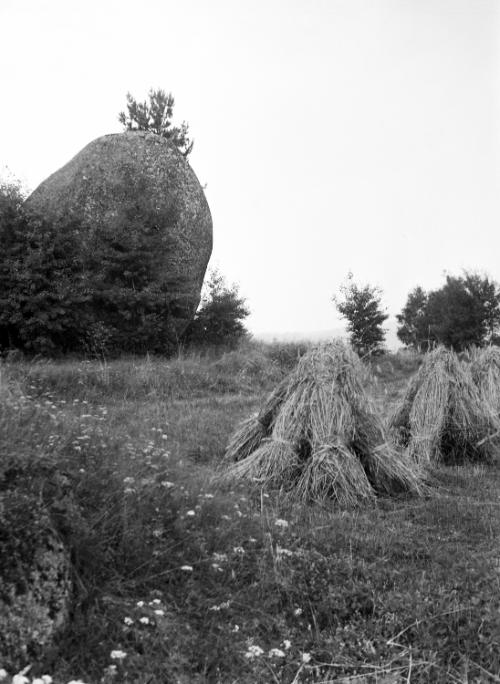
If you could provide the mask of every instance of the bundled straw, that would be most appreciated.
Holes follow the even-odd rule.
[[[373,498],[376,492],[408,491],[418,493],[422,491],[418,466],[405,461],[387,442],[382,422],[365,392],[363,382],[366,373],[357,355],[340,340],[331,344],[314,349],[302,357],[296,368],[270,396],[257,416],[246,420],[239,428],[228,445],[225,459],[231,463],[223,475],[224,479],[245,479],[267,486],[281,489],[301,499],[323,500],[328,497],[343,505],[351,505]]]
[[[462,365],[455,352],[439,347],[427,354],[421,367],[409,383],[403,402],[391,419],[389,428],[396,444],[405,448],[412,459],[426,465],[433,463],[459,463],[469,460],[489,460],[493,454],[492,438],[500,426],[489,405],[482,398],[474,382],[469,367]]]
[[[485,407],[489,407],[496,417],[500,416],[500,347],[489,346],[481,349],[475,348],[469,351],[470,370],[472,378],[478,390],[481,401]]]

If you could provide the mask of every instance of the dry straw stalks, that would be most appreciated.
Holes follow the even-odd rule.
[[[473,348],[468,352],[468,357],[472,379],[477,387],[479,392],[481,402],[491,411],[497,416],[500,416],[500,347],[489,346],[481,349]]]
[[[466,461],[490,461],[497,447],[500,430],[499,414],[500,402],[500,354],[495,350],[486,350],[471,353],[471,364],[462,363],[454,352],[440,346],[426,355],[418,373],[411,379],[401,405],[390,420],[389,429],[396,444],[404,449],[410,458],[419,464],[428,465],[439,463],[454,464]]]
[[[229,464],[222,475],[222,480],[245,479],[264,486],[280,489],[302,500],[334,499],[341,505],[352,505],[372,499],[377,492],[392,493],[404,491],[420,494],[423,490],[419,465],[406,460],[388,443],[382,423],[364,389],[366,372],[356,354],[340,340],[314,349],[301,358],[296,368],[270,395],[257,415],[244,421],[233,436],[226,450],[225,463]]]

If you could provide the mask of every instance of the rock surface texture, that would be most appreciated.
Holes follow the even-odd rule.
[[[77,232],[83,253],[98,255],[104,234],[108,240],[115,227],[120,230],[129,225],[137,227],[141,222],[146,222],[156,230],[155,245],[158,273],[153,275],[169,292],[169,307],[174,335],[180,335],[194,315],[199,302],[202,283],[212,248],[212,218],[203,190],[188,162],[173,144],[158,135],[141,131],[107,135],[94,140],[82,150],[67,164],[41,183],[26,201],[26,206],[48,219]]]
[[[69,555],[53,530],[46,515],[33,498],[16,492],[0,493],[0,546],[2,550],[0,561],[0,661],[3,667],[16,670],[27,665],[50,647],[56,634],[65,624],[68,618],[71,596],[70,565]]]

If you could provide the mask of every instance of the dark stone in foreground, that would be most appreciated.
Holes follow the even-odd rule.
[[[0,660],[1,666],[14,671],[26,666],[50,647],[57,632],[65,626],[68,618],[71,595],[70,562],[68,553],[51,526],[47,516],[33,497],[14,492],[0,493]]]
[[[192,169],[177,148],[167,140],[155,134],[143,132],[127,132],[100,137],[90,143],[68,163],[39,185],[27,200],[25,206],[51,221],[77,231],[82,254],[99,255],[104,233],[108,237],[125,226],[135,230],[146,222],[153,227],[155,260],[153,280],[167,290],[173,337],[180,335],[193,317],[199,302],[201,287],[212,248],[212,218],[203,190]]]

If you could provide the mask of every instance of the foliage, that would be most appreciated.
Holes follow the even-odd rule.
[[[405,305],[401,313],[395,316],[400,326],[397,332],[398,338],[407,346],[411,347],[416,350],[426,350],[428,346],[429,332],[427,327],[426,308],[428,301],[427,293],[418,285],[409,294]]]
[[[124,353],[170,353],[175,332],[172,328],[176,308],[188,306],[171,294],[182,290],[182,282],[170,280],[160,255],[176,251],[168,230],[158,231],[158,221],[167,226],[178,219],[171,210],[159,219],[158,212],[143,202],[127,204],[91,243],[81,241],[81,227],[75,220],[67,220],[64,225],[49,222],[42,217],[27,213],[14,187],[0,188],[0,242],[3,247],[0,257],[0,349],[16,348],[31,354],[53,355],[74,352],[103,356]]]
[[[139,102],[129,93],[127,93],[127,114],[123,111],[119,113],[119,120],[126,130],[135,130],[150,131],[170,140],[175,144],[184,156],[188,157],[192,150],[194,142],[189,137],[189,126],[185,121],[179,126],[172,126],[172,119],[175,102],[173,95],[160,89],[156,90],[152,89],[148,92],[149,101]]]
[[[85,326],[85,316],[81,306],[88,299],[78,284],[76,274],[81,273],[81,264],[78,259],[75,233],[70,230],[60,230],[40,217],[28,215],[23,209],[20,199],[10,186],[0,189],[0,241],[3,247],[0,257],[0,348],[17,348],[33,353],[50,354],[56,350],[67,351],[78,342]]]
[[[385,331],[381,326],[388,317],[381,309],[381,290],[377,287],[368,285],[361,286],[354,282],[352,273],[348,273],[347,283],[340,287],[341,297],[334,296],[333,300],[340,314],[348,321],[347,329],[350,334],[350,341],[356,351],[361,355],[371,355],[380,352],[385,338]]]
[[[442,344],[459,352],[473,345],[481,346],[491,343],[496,343],[500,329],[500,286],[486,275],[465,271],[462,276],[447,275],[445,284],[439,289],[426,293],[418,286],[409,295],[406,305],[397,317],[400,327],[397,334],[403,343],[418,349],[426,349],[431,345]]]
[[[227,285],[223,275],[215,268],[210,273],[202,298],[201,304],[192,322],[185,333],[184,340],[188,345],[204,347],[221,346],[228,348],[235,348],[240,341],[249,335],[244,325],[244,320],[250,313],[244,298],[239,294],[238,285]]]

